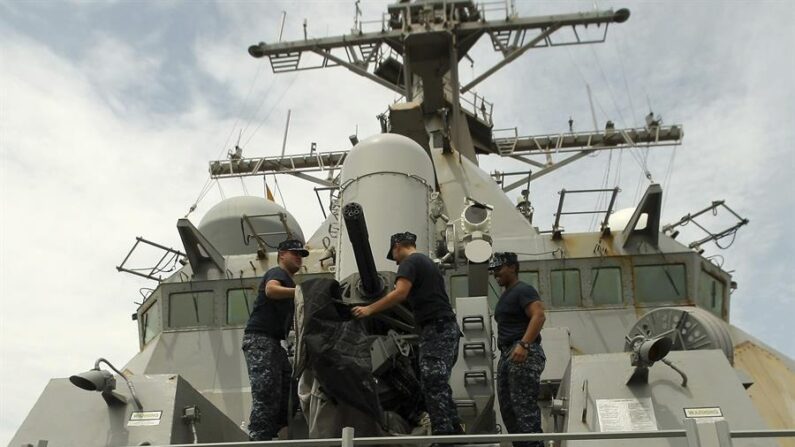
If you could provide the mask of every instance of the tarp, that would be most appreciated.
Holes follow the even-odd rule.
[[[313,404],[304,406],[311,433],[326,434],[341,432],[341,426],[337,427],[342,421],[352,421],[357,434],[380,435],[382,410],[378,397],[376,383],[371,372],[370,347],[371,343],[360,321],[352,319],[348,307],[341,302],[339,282],[331,279],[320,278],[303,281],[296,294],[296,376],[306,373],[303,380],[311,380],[313,384],[305,383],[312,392],[303,396],[314,399]],[[318,418],[321,411],[328,414],[328,418]],[[334,405],[332,409],[324,409],[327,404]]]

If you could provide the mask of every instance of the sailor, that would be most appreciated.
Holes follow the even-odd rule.
[[[249,427],[249,436],[252,441],[266,441],[276,437],[279,430],[287,425],[288,401],[291,390],[291,368],[287,354],[280,342],[286,338],[292,319],[294,306],[295,286],[293,277],[302,265],[303,260],[309,253],[299,240],[290,239],[282,242],[278,245],[277,265],[266,272],[259,286],[259,292],[245,330],[242,346],[248,369],[252,395],[252,404]]]
[[[367,306],[353,307],[352,312],[358,319],[377,314],[408,300],[414,315],[415,323],[420,327],[419,354],[419,362],[422,390],[431,425],[432,435],[449,435],[462,433],[461,423],[453,398],[449,381],[453,367],[457,360],[461,333],[445,289],[444,279],[438,268],[429,257],[416,251],[416,235],[409,232],[392,234],[387,259],[396,261],[398,265],[395,288],[385,296]]]
[[[544,307],[536,288],[519,280],[518,276],[519,266],[516,254],[511,252],[498,252],[493,255],[489,265],[499,286],[505,288],[496,305],[494,316],[498,327],[498,346],[501,352],[498,367],[498,399],[503,420],[508,433],[541,433],[541,414],[537,402],[541,372],[544,370],[546,358],[542,348],[540,332],[545,320]],[[543,441],[533,442],[513,442],[514,447],[543,447]]]

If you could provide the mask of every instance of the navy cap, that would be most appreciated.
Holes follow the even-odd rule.
[[[396,243],[408,242],[412,244],[416,244],[417,236],[410,232],[402,232],[393,234],[390,239],[390,243],[388,253],[386,257],[389,260],[394,260],[392,253],[392,249]]]
[[[495,252],[489,262],[489,270],[493,271],[498,269],[504,265],[518,265],[518,259],[516,253],[512,252]]]
[[[279,251],[294,251],[299,253],[302,257],[306,257],[309,255],[309,251],[305,248],[303,243],[299,240],[295,239],[289,239],[279,243],[278,248]]]

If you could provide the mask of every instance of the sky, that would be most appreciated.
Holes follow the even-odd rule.
[[[353,23],[353,1],[242,2],[176,1],[0,1],[0,444],[7,444],[50,378],[66,376],[89,369],[100,355],[121,368],[138,350],[136,326],[131,317],[152,282],[115,271],[138,235],[177,249],[181,244],[174,224],[196,204],[189,216],[196,225],[207,210],[224,197],[264,194],[262,178],[211,182],[203,199],[196,202],[208,180],[208,161],[223,158],[239,139],[245,157],[280,154],[288,108],[292,112],[286,153],[305,153],[314,141],[320,151],[347,149],[353,132],[362,138],[380,131],[376,116],[396,99],[395,94],[342,68],[274,75],[266,61],[249,57],[247,46],[278,39],[281,11],[286,11],[284,40],[301,38],[304,17],[310,37],[348,33]],[[795,65],[791,50],[795,37],[795,3],[784,1],[699,1],[690,2],[518,1],[517,10],[523,16],[626,7],[633,13],[627,23],[610,26],[605,44],[531,50],[475,89],[495,105],[495,128],[517,128],[520,136],[564,132],[571,116],[576,130],[591,130],[612,119],[618,127],[640,126],[651,109],[667,124],[683,124],[685,136],[682,146],[593,155],[531,183],[531,198],[536,211],[534,225],[549,230],[560,190],[621,186],[616,208],[634,207],[651,179],[662,184],[665,196],[662,222],[671,223],[720,199],[750,221],[726,251],[710,244],[703,248],[739,283],[731,302],[732,322],[791,358],[795,356],[791,320],[795,310],[793,239],[787,235],[794,213]],[[323,220],[310,183],[281,177],[276,194],[310,236]],[[464,83],[499,60],[484,38],[459,68]],[[485,170],[515,171],[527,168],[492,156],[480,160]],[[730,214],[721,212],[702,221],[713,230],[733,224]],[[364,19],[380,17],[386,2],[366,1],[362,6]],[[567,231],[586,231],[596,224],[590,218],[563,221]],[[678,239],[687,242],[703,237],[691,224]],[[582,210],[594,205],[588,201],[566,203]]]

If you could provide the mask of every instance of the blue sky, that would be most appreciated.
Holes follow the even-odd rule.
[[[240,132],[246,156],[278,154],[288,107],[293,110],[287,153],[305,153],[314,141],[322,152],[347,148],[350,133],[366,136],[379,131],[375,115],[384,111],[395,95],[340,68],[275,76],[265,61],[250,58],[245,49],[254,42],[276,40],[281,10],[286,10],[285,40],[301,37],[303,18],[308,18],[310,35],[318,37],[348,32],[352,23],[353,1],[282,2],[41,2],[0,1],[0,185],[2,193],[0,259],[0,445],[8,442],[48,380],[85,370],[101,355],[122,366],[137,350],[135,326],[130,317],[141,298],[137,289],[153,285],[114,271],[137,235],[178,248],[175,220],[185,215],[207,179],[207,162],[224,156]],[[590,84],[599,127],[609,118],[619,126],[639,125],[650,107],[667,123],[683,123],[686,136],[682,147],[589,157],[531,185],[537,225],[549,229],[560,188],[600,188],[609,165],[608,186],[622,186],[617,208],[632,207],[648,183],[641,173],[642,160],[666,193],[663,221],[667,224],[720,198],[751,221],[727,251],[708,245],[706,255],[719,255],[740,286],[732,298],[732,322],[793,358],[791,317],[795,312],[795,289],[789,279],[795,269],[790,224],[795,216],[792,143],[795,139],[795,69],[790,47],[795,40],[795,6],[789,2],[700,1],[684,3],[599,1],[599,8],[630,7],[630,21],[611,27],[604,45],[532,50],[476,89],[495,105],[496,128],[518,127],[521,135],[565,132],[569,115],[581,131],[593,128],[585,83]],[[279,182],[287,205],[309,235],[322,219],[309,185],[285,178]],[[215,184],[191,216],[195,223],[220,198],[243,193],[262,194],[261,179]],[[590,10],[594,1],[516,2],[521,15]],[[463,62],[459,71],[466,81],[498,60],[485,39],[473,50],[474,68]],[[483,159],[485,169],[517,170],[524,168],[501,160]],[[364,18],[379,17],[385,2],[364,2]],[[565,222],[569,231],[588,229],[590,220]],[[721,215],[705,222],[715,228],[730,221]],[[680,238],[694,241],[698,233],[684,233]]]

